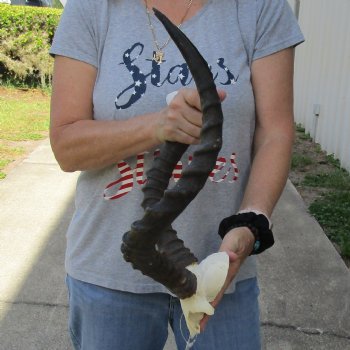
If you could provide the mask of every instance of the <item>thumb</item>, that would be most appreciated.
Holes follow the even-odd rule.
[[[226,91],[225,91],[221,89],[217,89],[218,94],[221,102],[223,102],[225,99],[227,95]]]
[[[229,262],[232,263],[238,260],[238,255],[234,252],[228,248],[222,246],[220,250],[221,251],[222,251],[226,252],[229,257]]]

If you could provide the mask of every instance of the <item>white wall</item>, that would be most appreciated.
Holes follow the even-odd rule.
[[[350,145],[349,141],[350,127],[350,23],[349,19],[350,11],[350,0],[300,0],[299,22],[307,41],[297,48],[295,68],[295,112],[296,122],[303,124],[312,137],[319,143],[324,150],[340,159],[342,166],[350,170]],[[295,0],[288,0],[293,8]],[[319,113],[319,117],[314,115]]]

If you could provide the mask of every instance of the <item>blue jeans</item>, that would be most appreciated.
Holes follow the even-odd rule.
[[[67,275],[70,305],[69,326],[72,341],[75,349],[90,350],[161,350],[166,344],[169,323],[174,333],[178,349],[184,350],[188,339],[189,335],[178,299],[164,293],[137,294],[112,290],[76,280]],[[260,350],[260,329],[258,299],[259,292],[256,277],[239,282],[236,286],[236,290],[233,294],[225,295],[207,325],[205,331],[198,336],[192,350]]]

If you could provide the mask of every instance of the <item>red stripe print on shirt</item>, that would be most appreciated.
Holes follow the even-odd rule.
[[[115,181],[107,185],[104,191],[104,198],[107,200],[114,200],[119,198],[123,196],[132,190],[133,186],[133,178],[134,176],[133,171],[128,164],[124,161],[117,163],[117,165],[118,169],[122,177]],[[113,194],[115,195],[110,195],[106,194],[109,193],[111,188],[113,189],[117,189],[117,191]]]
[[[148,153],[143,153],[136,156],[136,166],[134,170],[124,161],[119,162],[116,166],[120,175],[120,177],[106,186],[103,194],[104,200],[115,200],[127,195],[135,186],[134,176],[139,189],[147,180],[145,176],[145,155]],[[238,180],[239,170],[236,161],[236,154],[232,153],[229,160],[222,156],[218,157],[215,167],[209,176],[209,180],[213,183],[220,183],[224,182],[233,183]],[[181,177],[182,171],[184,167],[183,165],[183,161],[179,161],[175,167],[172,176],[172,180],[176,183]],[[191,163],[193,156],[189,154],[187,166]],[[152,156],[156,157],[159,155],[159,150],[156,150]],[[232,171],[232,175],[230,175]]]

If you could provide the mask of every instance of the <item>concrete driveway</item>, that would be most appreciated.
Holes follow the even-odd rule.
[[[6,179],[0,182],[1,211],[0,218],[0,350],[58,350],[71,349],[66,328],[67,300],[64,282],[65,273],[63,266],[66,228],[73,210],[73,196],[77,174],[66,174],[61,172],[51,152],[47,139],[24,161],[11,172]],[[315,220],[309,215],[299,195],[289,182],[273,216],[276,243],[274,247],[259,257],[259,271],[261,291],[261,315],[264,349],[271,350],[307,349],[324,350],[350,350],[350,272]],[[165,350],[177,349],[171,335]]]

